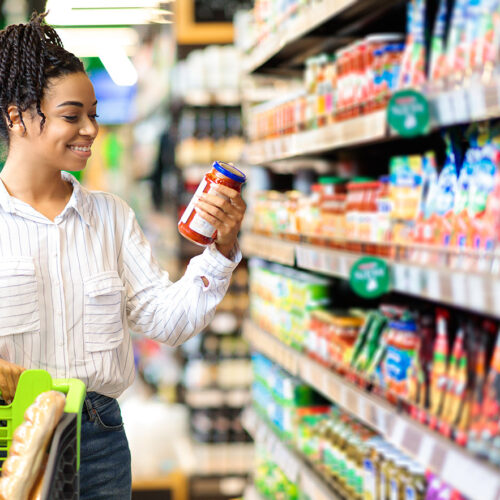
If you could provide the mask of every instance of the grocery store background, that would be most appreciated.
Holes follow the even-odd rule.
[[[55,26],[66,48],[81,57],[95,88],[101,130],[80,180],[87,188],[115,192],[132,205],[158,259],[174,279],[181,277],[190,258],[202,250],[180,236],[176,224],[212,161],[233,162],[248,175],[243,195],[249,207],[240,239],[244,259],[235,273],[228,293],[206,331],[175,350],[140,337],[133,339],[138,380],[119,400],[132,453],[134,500],[189,499],[379,500],[500,499],[500,253],[500,127],[500,1],[492,0],[179,0],[0,0],[0,26],[27,21],[32,11],[50,11],[46,21]]]

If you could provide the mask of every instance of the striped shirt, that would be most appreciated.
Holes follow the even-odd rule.
[[[62,172],[63,178],[73,184],[73,193],[63,212],[52,222],[26,203],[10,196],[0,180],[0,358],[27,368],[42,368],[57,378],[78,378],[86,384],[88,390],[116,398],[133,382],[135,369],[130,330],[172,346],[179,345],[203,329],[213,317],[216,307],[226,293],[232,272],[242,257],[237,247],[229,260],[212,246],[191,260],[184,276],[174,283],[169,280],[168,273],[159,267],[130,207],[122,200],[111,194],[86,190],[72,175]],[[202,275],[208,279],[208,287],[203,283]]]

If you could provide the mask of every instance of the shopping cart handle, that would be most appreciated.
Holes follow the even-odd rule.
[[[86,393],[86,389],[85,385],[81,380],[75,379],[53,379],[53,389],[62,392],[66,394],[66,402],[64,410],[67,413],[74,413],[79,414],[81,413]]]

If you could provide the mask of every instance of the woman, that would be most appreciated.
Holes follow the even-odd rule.
[[[237,237],[246,206],[237,192],[222,185],[217,188],[222,196],[206,195],[198,201],[197,212],[217,228],[216,243],[191,260],[184,277],[174,284],[158,265],[130,207],[115,195],[85,190],[68,171],[81,171],[85,166],[98,131],[96,100],[93,87],[80,60],[65,50],[55,30],[44,23],[44,15],[33,14],[30,23],[10,26],[0,32],[0,132],[7,143],[8,155],[0,179],[0,388],[5,399],[12,399],[20,373],[26,368],[41,368],[58,378],[77,377],[86,384],[88,392],[82,417],[81,466],[80,473],[81,499],[125,499],[131,496],[130,454],[116,398],[131,384],[134,376],[133,356],[129,329],[173,346],[179,345],[203,329],[212,318],[215,308],[226,292],[232,272],[241,258],[237,243]]]

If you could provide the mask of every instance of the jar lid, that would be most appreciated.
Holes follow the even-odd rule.
[[[229,163],[219,161],[215,161],[212,166],[218,171],[232,180],[242,183],[246,182],[246,178],[245,174],[231,164]]]

